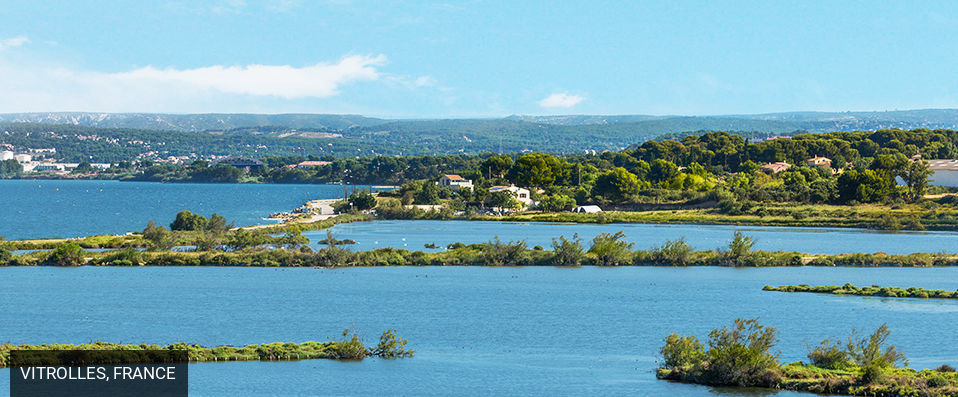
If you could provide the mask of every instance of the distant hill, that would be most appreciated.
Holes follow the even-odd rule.
[[[844,130],[871,130],[885,128],[958,128],[958,109],[925,109],[915,110],[868,112],[794,112],[759,114],[711,116],[598,115],[510,116],[503,118],[473,119],[437,119],[405,120],[373,118],[357,115],[317,114],[176,114],[142,113],[89,113],[77,112],[21,113],[0,114],[0,122],[19,122],[53,124],[66,124],[95,127],[185,131],[190,132],[213,131],[221,132],[239,129],[268,126],[321,131],[356,129],[368,130],[374,127],[409,131],[412,127],[423,130],[448,130],[454,126],[473,125],[487,129],[508,128],[517,124],[569,126],[594,125],[631,125],[640,130],[658,129],[659,133],[716,129],[749,130],[756,128],[768,128],[780,131],[801,129],[814,132]]]
[[[27,147],[41,145],[57,146],[73,158],[87,158],[96,154],[86,149],[70,149],[86,147],[81,136],[93,134],[109,138],[114,147],[101,147],[104,141],[93,141],[106,162],[140,151],[151,150],[173,155],[204,154],[365,156],[374,154],[405,155],[538,151],[557,153],[580,153],[585,150],[617,150],[662,136],[678,137],[692,131],[731,131],[754,137],[809,132],[872,130],[887,128],[943,128],[958,129],[958,109],[929,109],[880,112],[799,112],[720,116],[583,115],[537,116],[510,116],[505,118],[396,120],[373,118],[355,115],[303,114],[160,114],[138,113],[32,113],[0,114],[0,121],[7,130],[6,136],[0,133],[0,142]],[[57,132],[44,135],[39,132]]]
[[[0,122],[18,122],[52,124],[69,124],[83,126],[106,128],[122,128],[194,132],[216,130],[227,130],[246,127],[269,126],[281,126],[290,128],[335,129],[335,130],[381,124],[389,121],[356,115],[310,114],[172,114],[134,113],[94,113],[72,112],[52,112],[50,113],[20,113],[0,114]]]

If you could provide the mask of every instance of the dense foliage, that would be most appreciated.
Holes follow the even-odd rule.
[[[895,346],[888,343],[890,332],[884,324],[869,335],[859,335],[855,330],[845,343],[834,343],[827,339],[807,354],[812,364],[794,363],[783,365],[772,350],[776,341],[776,329],[760,325],[757,319],[736,319],[733,327],[713,330],[709,335],[708,349],[694,337],[672,334],[665,338],[665,344],[661,350],[664,365],[657,372],[658,378],[700,384],[730,386],[753,386],[829,394],[896,396],[932,396],[955,395],[958,390],[958,378],[952,368],[944,365],[933,371],[927,370],[919,371],[897,368],[900,364],[907,365],[905,357]]]

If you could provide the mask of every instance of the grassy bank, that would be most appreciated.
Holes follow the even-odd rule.
[[[315,251],[307,247],[267,249],[261,246],[230,251],[213,250],[190,252],[123,250],[99,253],[86,251],[72,244],[61,245],[52,251],[42,251],[16,256],[0,251],[0,265],[15,266],[77,266],[81,265],[104,266],[255,266],[278,267],[342,267],[387,266],[711,266],[738,267],[821,266],[880,266],[911,267],[958,266],[958,255],[943,253],[917,253],[902,255],[855,253],[857,254],[823,255],[781,251],[774,252],[753,250],[754,240],[737,232],[726,249],[696,251],[683,240],[668,241],[660,246],[647,249],[635,249],[634,244],[624,240],[625,234],[620,232],[615,234],[605,233],[594,238],[588,248],[578,237],[553,239],[551,251],[539,246],[529,248],[524,241],[501,241],[497,239],[484,243],[466,245],[457,243],[429,252],[387,248],[354,252],[335,245]]]
[[[668,335],[661,351],[663,362],[656,375],[660,379],[716,386],[759,387],[825,394],[873,396],[958,396],[958,373],[949,365],[942,365],[934,370],[918,370],[898,367],[907,364],[905,356],[893,345],[886,343],[891,332],[883,325],[870,335],[859,335],[854,332],[845,342],[824,341],[808,353],[809,363],[798,362],[782,365],[773,349],[777,338],[775,329],[759,324],[757,320],[738,319],[731,328],[716,329],[709,333],[708,348],[694,336]]]
[[[837,286],[833,285],[827,286],[791,285],[780,286],[778,287],[766,286],[762,289],[766,291],[785,292],[798,292],[828,294],[860,296],[897,297],[906,298],[917,298],[926,299],[930,298],[943,299],[958,299],[958,291],[932,290],[914,287],[907,288],[871,286],[859,287],[847,283],[842,286]]]
[[[731,214],[722,212],[715,208],[633,212],[605,211],[599,213],[529,212],[499,217],[473,216],[468,219],[477,220],[594,223],[657,223],[670,224],[677,223],[767,226],[860,228],[882,230],[933,230],[958,231],[958,211],[946,209],[931,209],[913,204],[891,206],[875,204],[848,206],[819,204],[815,205],[780,203],[757,204],[746,212]]]
[[[319,359],[333,359],[360,360],[367,357],[394,358],[413,357],[414,351],[405,349],[407,341],[397,336],[394,330],[388,330],[382,334],[378,343],[372,346],[364,346],[358,336],[347,331],[343,331],[343,339],[338,341],[322,342],[284,343],[280,342],[239,347],[227,346],[206,347],[194,344],[178,343],[165,346],[146,344],[135,345],[100,342],[76,345],[70,344],[26,345],[0,344],[0,369],[10,365],[10,352],[16,350],[86,350],[109,351],[170,350],[183,350],[187,351],[190,362],[224,361],[260,361]]]

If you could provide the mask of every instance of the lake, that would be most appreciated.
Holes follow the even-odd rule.
[[[393,361],[370,359],[360,362],[311,361],[289,362],[204,363],[191,365],[190,387],[192,395],[597,395],[715,395],[712,388],[655,380],[654,374],[663,337],[674,331],[706,338],[708,330],[729,324],[736,317],[760,317],[762,323],[779,328],[781,361],[804,360],[807,348],[825,338],[845,337],[856,327],[869,331],[886,322],[892,331],[891,338],[907,355],[913,367],[924,368],[958,363],[958,350],[951,325],[958,323],[958,301],[851,297],[761,291],[764,284],[838,284],[918,286],[958,290],[958,268],[779,268],[757,269],[701,268],[556,268],[550,267],[498,268],[453,267],[316,269],[216,268],[0,268],[0,275],[11,288],[0,289],[0,336],[12,343],[83,343],[97,340],[128,343],[171,343],[179,341],[208,345],[337,339],[344,328],[358,329],[369,344],[384,330],[395,327],[417,353],[415,358]],[[7,390],[8,372],[0,370],[0,390]],[[728,395],[756,395],[748,392],[724,389]]]
[[[894,254],[947,251],[954,252],[958,246],[958,232],[894,232],[857,229],[742,226],[679,224],[581,224],[534,222],[456,221],[400,220],[350,223],[336,225],[331,229],[336,239],[354,239],[358,244],[345,246],[353,250],[368,250],[383,247],[402,248],[410,250],[436,251],[441,249],[425,249],[424,244],[431,243],[444,247],[457,241],[468,244],[487,242],[497,236],[503,241],[526,240],[529,247],[540,246],[551,250],[551,239],[562,235],[570,240],[577,232],[586,248],[590,246],[592,238],[601,233],[625,232],[627,240],[635,242],[637,250],[662,245],[665,241],[683,238],[696,249],[726,248],[736,230],[757,239],[755,249],[770,250],[789,250],[809,253],[828,254],[864,252],[871,253],[881,251]],[[317,242],[324,239],[326,230],[303,233],[311,240],[313,249],[323,247]]]
[[[263,219],[272,213],[292,210],[310,200],[342,197],[344,188],[340,185],[203,184],[173,184],[87,180],[0,180],[0,196],[5,200],[0,207],[0,235],[8,239],[63,238],[103,234],[119,234],[142,230],[149,220],[153,220],[162,225],[168,225],[179,211],[188,210],[207,216],[215,212],[240,226],[272,222]]]

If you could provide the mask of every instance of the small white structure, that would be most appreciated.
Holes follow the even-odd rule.
[[[32,156],[28,154],[16,154],[13,158],[22,164],[24,163],[28,163],[32,161]]]
[[[514,184],[509,186],[494,186],[489,189],[489,193],[494,193],[502,191],[509,191],[514,193],[517,200],[521,202],[524,206],[528,207],[533,203],[531,198],[530,191],[527,189],[515,186]]]
[[[0,153],[0,161],[2,161],[14,159],[14,152],[10,151],[3,151],[1,152]]]
[[[438,185],[443,186],[450,187],[453,191],[457,191],[462,188],[468,188],[471,190],[473,189],[473,185],[472,181],[464,178],[459,175],[453,174],[448,174],[442,176],[439,180]]]
[[[571,212],[576,213],[597,213],[602,211],[600,207],[595,205],[587,205],[585,206],[579,206],[571,210]]]

